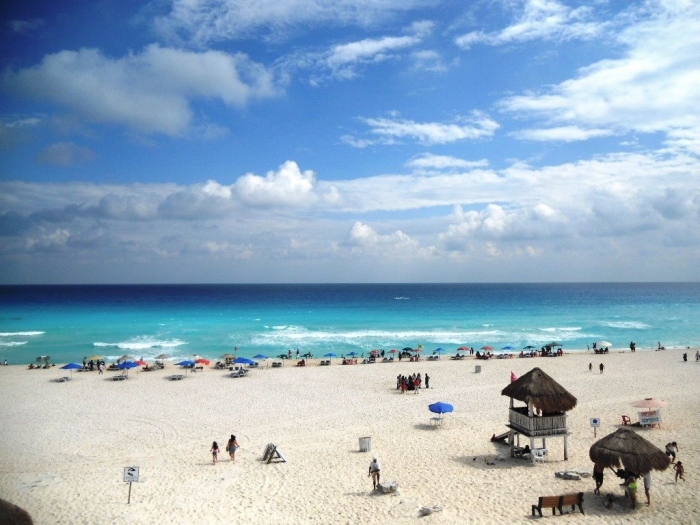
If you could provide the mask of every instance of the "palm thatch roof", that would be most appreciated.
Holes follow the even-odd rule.
[[[2,523],[6,523],[16,525],[33,525],[33,521],[29,514],[23,509],[5,500],[0,499],[0,516],[2,519]]]
[[[629,428],[621,428],[613,433],[602,438],[592,445],[589,452],[590,459],[605,466],[618,468],[622,465],[625,469],[638,474],[645,474],[653,469],[661,471],[667,469],[671,461],[664,452],[653,444]]]
[[[553,379],[539,368],[535,367],[502,390],[501,394],[527,403],[531,402],[535,408],[542,410],[544,412],[565,412],[574,408],[577,403],[577,399]]]

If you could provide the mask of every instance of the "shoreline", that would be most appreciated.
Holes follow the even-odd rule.
[[[530,507],[541,496],[583,491],[585,516],[571,514],[566,520],[592,520],[598,523],[641,522],[695,523],[700,515],[700,504],[694,496],[700,455],[693,445],[700,429],[699,363],[694,362],[695,349],[594,354],[586,351],[564,353],[564,359],[473,359],[383,363],[367,366],[319,365],[261,368],[240,379],[229,378],[228,371],[206,370],[178,382],[165,379],[178,368],[134,374],[126,381],[111,381],[111,375],[74,373],[72,382],[54,383],[59,367],[42,375],[19,365],[0,367],[0,414],[6,423],[0,431],[0,490],[4,498],[28,511],[36,523],[229,523],[237,520],[254,524],[321,523],[381,523],[530,522]],[[628,510],[616,479],[608,471],[602,493],[615,492],[620,508],[609,511],[602,506],[603,497],[593,495],[593,480],[567,481],[555,478],[554,471],[593,468],[587,452],[594,440],[590,417],[601,418],[597,439],[618,429],[623,414],[637,420],[631,403],[652,395],[669,403],[661,429],[634,429],[657,446],[677,440],[688,481],[675,485],[671,470],[654,474],[652,506]],[[569,461],[563,461],[562,440],[551,439],[548,461],[533,467],[519,459],[493,460],[506,448],[490,442],[491,435],[507,431],[508,399],[500,394],[513,372],[518,376],[538,366],[578,398],[578,406],[569,413]],[[397,481],[400,495],[373,495],[366,468],[375,453],[382,464],[382,481]],[[395,389],[396,374],[430,373],[431,389],[401,396]],[[232,431],[241,445],[233,464],[224,453],[214,467],[208,451],[214,438],[222,448]],[[431,426],[427,405],[437,401],[452,403],[455,408],[440,427]],[[142,479],[133,488],[131,504],[127,505],[127,487],[121,479],[124,466],[140,466]],[[276,444],[288,462],[267,465],[258,460],[268,442]],[[444,509],[426,518],[418,518],[419,507],[438,505]],[[359,453],[358,438],[371,436],[371,453]],[[588,372],[588,363],[607,365],[604,373]],[[690,362],[682,362],[682,352],[689,352]]]

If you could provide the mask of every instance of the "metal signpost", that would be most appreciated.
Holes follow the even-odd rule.
[[[600,425],[600,419],[596,417],[590,419],[590,423],[591,425],[594,429],[594,438],[597,437],[597,433],[596,431],[597,429]]]
[[[128,504],[130,504],[131,488],[133,482],[139,482],[139,466],[134,467],[124,467],[124,482],[129,482]]]

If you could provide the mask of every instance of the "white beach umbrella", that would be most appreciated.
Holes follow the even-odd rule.
[[[605,347],[609,347],[613,346],[610,342],[604,341],[599,341],[597,344],[598,348]]]

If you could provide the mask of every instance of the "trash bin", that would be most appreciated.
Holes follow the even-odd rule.
[[[366,452],[371,451],[371,437],[360,437],[359,440],[359,444],[360,452]]]
[[[475,365],[475,373],[481,373],[481,365]]]

